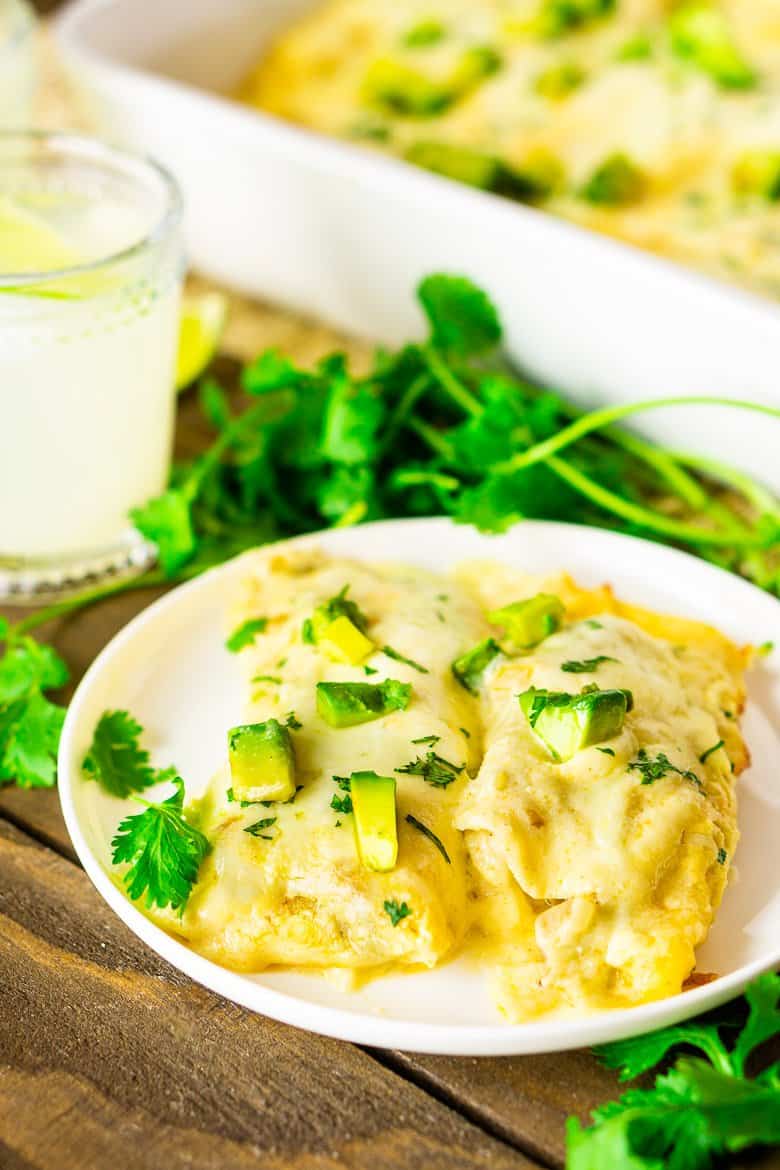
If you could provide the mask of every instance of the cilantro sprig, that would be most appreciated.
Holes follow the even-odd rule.
[[[183,810],[184,782],[176,774],[169,776],[175,787],[174,793],[162,802],[154,803],[135,797],[145,807],[143,812],[128,816],[121,821],[111,843],[113,865],[129,865],[122,878],[131,899],[136,900],[143,898],[146,906],[182,910],[198,877],[200,866],[211,847],[206,837],[187,820]]]
[[[395,768],[396,772],[404,774],[419,775],[432,786],[444,788],[453,783],[464,770],[465,765],[453,763],[432,750],[428,750],[423,757],[418,756],[412,761],[400,767]]]
[[[601,1106],[591,1113],[593,1124],[584,1128],[576,1117],[567,1122],[567,1170],[601,1170],[605,1167],[629,1167],[633,1170],[709,1170],[716,1158],[755,1146],[780,1144],[780,1061],[748,1077],[748,1061],[762,1044],[780,1035],[780,975],[767,972],[745,990],[748,1014],[742,1028],[727,1043],[728,1023],[693,1021],[596,1048],[603,1063],[619,1071],[621,1080],[632,1079],[656,1066],[679,1046],[695,1049],[699,1055],[679,1055],[668,1072],[657,1075],[652,1088],[631,1089],[618,1100]]]

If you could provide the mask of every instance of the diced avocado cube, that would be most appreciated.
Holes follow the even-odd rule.
[[[391,871],[396,863],[398,852],[395,793],[396,789],[395,779],[368,771],[352,773],[350,789],[352,801],[354,826],[358,852],[362,863],[366,868],[379,872]]]
[[[478,695],[484,673],[493,660],[501,653],[501,648],[493,638],[487,638],[454,661],[451,665],[452,673],[461,685],[472,694]]]
[[[574,62],[562,62],[550,66],[537,76],[534,83],[534,90],[541,96],[553,101],[560,101],[567,97],[585,81],[585,74],[582,68]]]
[[[722,87],[743,89],[753,87],[756,82],[756,74],[743,57],[734,41],[726,17],[710,3],[694,0],[677,8],[669,18],[669,30],[671,47],[677,55],[708,75]]]
[[[780,200],[780,150],[752,149],[743,153],[737,160],[732,169],[732,185],[735,192],[740,195],[759,196],[771,201]]]
[[[363,99],[386,113],[414,117],[430,117],[442,112],[454,101],[454,96],[449,83],[430,79],[423,73],[391,59],[381,58],[370,66],[363,83]]]
[[[617,689],[606,690],[590,689],[577,695],[532,688],[518,696],[521,708],[533,731],[544,744],[556,762],[566,762],[583,748],[614,738],[622,728],[626,713],[632,704],[630,692]]]
[[[347,596],[349,585],[345,585],[338,594],[317,606],[308,622],[308,629],[309,637],[304,637],[304,641],[318,643],[323,634],[338,617],[346,617],[358,631],[365,634],[367,627],[367,620],[357,603]]]
[[[316,687],[316,704],[318,713],[329,726],[340,729],[372,721],[383,717],[396,710],[403,710],[408,706],[412,690],[411,685],[389,679],[380,684],[337,682],[319,682]]]
[[[496,187],[499,177],[500,165],[496,159],[489,155],[478,151],[441,142],[431,141],[422,141],[413,144],[407,151],[405,156],[407,161],[433,172],[482,190],[490,190]]]
[[[488,616],[490,622],[501,627],[514,646],[525,649],[535,646],[559,629],[565,612],[564,605],[556,595],[541,593],[530,598],[512,603],[491,612]]]
[[[295,794],[295,760],[289,729],[274,719],[270,719],[265,722],[236,726],[228,731],[229,762],[234,800],[241,801],[286,801]]]
[[[347,617],[342,615],[327,625],[317,637],[317,642],[331,659],[355,665],[359,664],[375,650],[374,643]]]
[[[590,177],[581,190],[581,197],[593,204],[619,206],[637,202],[644,194],[647,186],[644,174],[628,156],[620,152],[616,152],[603,161]]]

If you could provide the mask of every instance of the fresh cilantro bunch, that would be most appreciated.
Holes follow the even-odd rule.
[[[0,783],[13,780],[21,787],[50,787],[55,783],[57,750],[66,709],[48,699],[46,692],[64,686],[69,677],[66,665],[53,649],[10,627],[4,619],[0,618],[0,644],[5,646],[0,658]]]
[[[595,1051],[609,1068],[619,1069],[621,1080],[632,1079],[654,1067],[679,1046],[696,1049],[701,1055],[680,1055],[668,1071],[657,1076],[653,1088],[628,1090],[620,1099],[593,1110],[593,1125],[584,1129],[577,1118],[570,1118],[567,1127],[567,1170],[699,1170],[708,1170],[717,1158],[755,1146],[780,1144],[780,1060],[749,1077],[746,1072],[763,1044],[780,1036],[780,975],[767,972],[746,989],[747,1019],[735,1036],[729,1024],[693,1021],[601,1047]],[[723,1037],[731,1031],[733,1039],[728,1044]]]
[[[237,413],[214,381],[204,386],[201,405],[218,435],[207,453],[177,468],[167,491],[134,513],[134,522],[158,547],[164,577],[187,577],[250,546],[284,536],[382,518],[446,515],[489,532],[501,532],[525,517],[593,524],[689,547],[715,562],[737,570],[764,587],[780,592],[780,506],[769,494],[740,473],[691,456],[667,453],[614,426],[625,416],[688,399],[662,399],[580,415],[560,395],[541,390],[510,370],[500,353],[501,323],[488,295],[464,277],[435,274],[421,281],[417,296],[430,328],[427,340],[378,354],[368,375],[353,375],[342,353],[330,354],[312,370],[301,369],[279,352],[267,351],[243,370],[242,383],[248,405]],[[780,417],[777,409],[732,401],[730,405]],[[704,473],[730,489],[730,495],[702,479]]]

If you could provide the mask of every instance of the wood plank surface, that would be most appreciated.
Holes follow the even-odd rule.
[[[417,1167],[433,1170],[526,1170],[532,1164],[519,1153],[486,1134],[352,1045],[315,1037],[246,1012],[186,980],[141,944],[104,904],[82,871],[0,820],[0,1140],[16,1161],[6,1161],[0,1149],[0,1164],[71,1170],[197,1167],[201,1170],[260,1167]]]

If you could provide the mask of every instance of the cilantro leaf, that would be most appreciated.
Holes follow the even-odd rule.
[[[257,636],[265,631],[269,619],[262,617],[248,619],[239,625],[230,635],[226,641],[225,646],[231,653],[235,653],[252,644]]]
[[[435,787],[446,787],[454,781],[464,769],[465,765],[456,765],[439,755],[434,750],[429,750],[424,757],[418,757],[413,761],[395,769],[398,773],[418,775],[422,776],[425,781]]]
[[[56,763],[59,740],[65,714],[64,708],[54,703],[43,694],[46,690],[62,686],[69,679],[66,665],[53,649],[28,636],[15,635],[9,625],[4,622],[1,636],[7,640],[6,650],[0,657],[0,782],[15,781],[20,787],[51,787],[56,781]]]
[[[144,537],[157,546],[160,563],[166,576],[171,577],[190,559],[197,546],[191,512],[191,501],[185,492],[177,488],[171,488],[140,507],[131,511],[131,520]]]
[[[262,831],[274,826],[278,818],[274,816],[263,818],[244,828],[244,832],[256,837],[260,837],[266,840],[272,840],[273,836]]]
[[[201,864],[211,847],[206,837],[186,820],[183,810],[184,784],[180,777],[173,775],[175,792],[161,803],[152,803],[136,797],[138,801],[146,806],[143,812],[128,816],[121,821],[111,843],[113,865],[130,865],[122,879],[132,900],[145,899],[145,906],[182,910],[197,879]]]
[[[495,308],[485,293],[465,277],[441,274],[437,274],[424,278],[418,286],[417,294],[431,328],[431,343],[438,349],[458,358],[482,354],[498,345],[502,336],[501,325]]]
[[[158,773],[150,764],[149,753],[140,746],[141,726],[126,710],[104,711],[96,727],[91,744],[82,762],[82,770],[87,778],[98,781],[105,790],[115,797],[126,798],[136,792],[142,791],[159,781]]]
[[[407,665],[420,673],[428,674],[429,670],[412,659],[405,656],[388,645],[384,645],[381,652],[391,659]]]
[[[759,1045],[776,1035],[780,1035],[780,974],[769,971],[754,981],[745,991],[745,998],[749,1007],[748,1018],[735,1044],[733,1057],[736,1071],[739,1075],[744,1075],[745,1064],[752,1051]]]
[[[397,927],[400,922],[406,917],[411,916],[412,911],[405,900],[399,904],[396,899],[384,901],[383,908],[390,918],[393,927]]]
[[[618,1070],[621,1081],[633,1079],[660,1063],[671,1050],[680,1045],[690,1045],[703,1051],[714,1065],[725,1071],[731,1071],[731,1062],[716,1025],[694,1021],[665,1028],[596,1047],[593,1051],[605,1067]]]
[[[320,448],[322,455],[336,463],[352,465],[368,463],[375,455],[377,450],[377,433],[385,415],[385,407],[375,387],[353,383],[342,369],[331,384],[325,408]]]
[[[39,691],[33,694],[20,710],[19,716],[5,745],[0,770],[0,778],[13,778],[20,787],[52,787],[55,783],[58,745],[65,716],[65,709],[51,702]]]
[[[408,813],[405,818],[407,822],[429,840],[436,848],[448,864],[451,864],[451,859],[443,843],[437,835],[426,825],[410,813]]]
[[[618,661],[614,658],[603,654],[590,659],[580,660],[570,660],[561,664],[561,671],[569,673],[583,673],[594,672],[602,662],[613,662]]]
[[[701,787],[701,780],[692,770],[682,770],[672,763],[664,752],[659,752],[655,758],[650,758],[645,748],[640,748],[636,759],[628,763],[628,771],[637,771],[642,775],[641,784],[647,785],[663,778],[668,774],[675,774],[694,783],[697,787]]]

